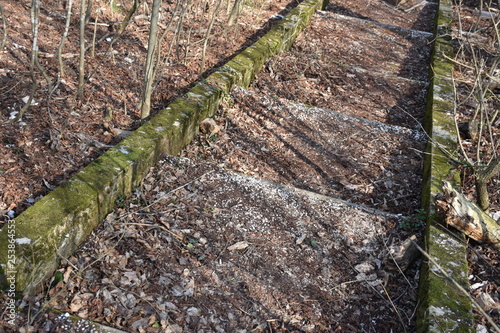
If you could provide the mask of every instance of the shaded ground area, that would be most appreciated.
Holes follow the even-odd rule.
[[[365,1],[361,2],[354,0],[332,0],[327,8],[330,11],[344,15],[363,19],[384,24],[387,24],[404,28],[428,32],[432,32],[433,26],[433,20],[434,14],[437,9],[437,2],[431,1],[400,1],[400,3],[396,8],[394,5],[396,1]]]
[[[395,213],[408,215],[418,208],[420,200],[422,153],[426,139],[423,133],[405,128],[392,126],[322,109],[307,107],[281,99],[273,99],[270,94],[236,89],[231,99],[223,109],[218,119],[221,129],[218,133],[201,136],[183,155],[213,162],[220,166],[258,177],[363,204]]]
[[[253,85],[264,92],[308,104],[387,123],[418,129],[423,118],[427,88],[429,55],[432,35],[391,26],[384,26],[327,12],[320,12],[318,20],[310,24],[287,53],[267,62],[265,70]]]
[[[325,331],[352,332],[360,330],[382,332],[401,331],[401,325],[412,325],[417,282],[414,278],[414,268],[404,274],[395,267],[389,253],[406,233],[398,228],[401,217],[341,202],[334,199],[223,170],[208,164],[194,163],[188,160],[168,157],[152,170],[140,190],[129,200],[120,203],[115,213],[111,215],[61,271],[65,277],[50,293],[52,297],[49,306],[119,328],[134,331],[147,327],[156,327],[171,332],[244,332],[294,331],[311,332]],[[394,315],[395,308],[401,319]]]

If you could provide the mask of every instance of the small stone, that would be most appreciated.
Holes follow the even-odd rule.
[[[194,307],[190,307],[189,309],[188,307],[186,314],[189,316],[200,316],[201,312],[198,308]]]
[[[488,311],[494,309],[500,309],[500,302],[495,302],[495,300],[487,293],[481,293],[478,298],[477,301],[480,306],[485,310]]]
[[[205,134],[214,134],[220,132],[221,128],[217,124],[214,119],[210,118],[207,118],[203,120],[200,125],[200,131]]]
[[[486,327],[480,324],[478,324],[476,328],[476,333],[488,333],[488,331]]]
[[[487,282],[486,281],[482,281],[484,282],[475,283],[470,286],[471,291],[472,290],[475,290],[483,287],[487,285]]]
[[[495,211],[497,212],[494,212],[490,214],[493,219],[497,221],[500,221],[500,211]]]
[[[296,244],[298,245],[302,244],[306,237],[306,235],[304,234],[300,235],[296,240]]]
[[[370,274],[368,275],[364,273],[361,273],[357,275],[356,278],[357,281],[373,281],[377,279],[377,274]]]
[[[368,262],[364,262],[359,264],[354,267],[356,271],[357,271],[360,273],[367,273],[373,270],[374,270],[374,268],[372,264]]]
[[[236,250],[241,250],[247,248],[249,245],[250,244],[246,241],[240,241],[228,247],[227,249],[231,251]]]

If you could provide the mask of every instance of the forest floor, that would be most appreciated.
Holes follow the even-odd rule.
[[[183,327],[244,327],[262,331],[313,331],[333,329],[356,332],[362,326],[382,333],[400,329],[403,321],[410,331],[414,328],[418,261],[413,263],[404,274],[385,267],[389,246],[396,246],[415,233],[420,239],[423,226],[419,216],[423,141],[421,130],[426,94],[427,69],[421,70],[428,60],[417,55],[429,48],[426,38],[405,36],[397,29],[383,37],[393,44],[368,48],[371,39],[383,36],[361,29],[354,34],[348,29],[358,27],[355,19],[344,19],[343,24],[327,25],[317,18],[309,29],[308,38],[300,37],[288,53],[270,60],[250,90],[236,90],[215,118],[217,133],[201,134],[182,154],[204,166],[196,174],[181,161],[166,160],[153,171],[133,198],[117,203],[117,211],[110,216],[87,244],[60,269],[64,279],[42,294],[24,300],[21,316],[26,332],[42,329],[65,331],[56,314],[46,312],[30,318],[27,309],[36,309],[40,303],[130,331],[178,331]],[[1,144],[0,149],[0,210],[4,222],[20,213],[60,183],[68,179],[121,139],[121,130],[133,130],[140,125],[139,108],[148,29],[147,8],[142,6],[126,31],[109,52],[109,41],[123,12],[100,2],[97,30],[96,56],[87,60],[88,79],[83,101],[74,97],[77,84],[77,14],[65,48],[66,75],[48,100],[43,78],[39,77],[41,88],[21,122],[7,122],[21,108],[30,89],[29,56],[30,45],[29,8],[17,1],[4,4],[8,33],[7,47],[0,53]],[[332,288],[338,289],[339,298],[322,300],[321,284],[332,279],[331,273],[314,266],[328,257],[316,251],[328,241],[312,220],[309,233],[317,238],[285,240],[273,233],[271,238],[240,244],[232,250],[227,248],[237,243],[233,231],[220,236],[213,218],[224,216],[214,202],[203,203],[199,193],[210,190],[209,178],[223,172],[218,167],[369,206],[392,214],[383,224],[388,234],[379,245],[384,255],[364,260],[349,254],[335,260],[338,267],[361,264]],[[279,1],[245,2],[238,24],[228,28],[226,4],[220,12],[211,34],[205,68],[201,69],[202,38],[216,4],[208,1],[191,5],[181,33],[167,37],[164,48],[175,42],[152,97],[155,111],[160,110],[200,78],[200,73],[219,65],[260,36],[294,4]],[[385,141],[377,136],[360,138],[355,120],[341,128],[338,142],[357,146],[359,162],[343,158],[351,152],[336,149],[335,163],[327,169],[320,153],[306,160],[301,153],[320,148],[299,142],[304,136],[317,139],[316,132],[331,132],[335,126],[318,121],[314,128],[285,126],[295,116],[279,113],[286,99],[335,110],[400,128],[401,133],[388,133]],[[358,19],[375,18],[376,22],[427,32],[431,31],[433,4],[417,7],[409,0],[397,8],[376,0],[362,6],[353,1],[332,1],[327,11]],[[56,53],[66,13],[59,2],[45,2],[41,11],[40,61],[54,81],[58,76]],[[499,302],[498,251],[482,244],[470,244],[470,274],[476,297],[486,293]],[[233,284],[217,281],[236,267],[227,266],[223,272],[207,268],[205,262],[229,261],[238,255],[275,282],[275,293],[255,280],[256,273],[236,276]],[[290,264],[299,271],[315,271],[317,276],[300,276],[304,285],[319,285],[310,298],[295,303],[286,297],[287,288],[294,293],[298,287],[277,279]],[[296,261],[269,266],[278,245],[286,252],[290,243],[300,246],[307,255]],[[270,312],[266,320],[251,312],[244,299],[259,298]],[[500,188],[492,187],[492,211],[500,210]],[[167,300],[156,304],[154,298],[165,288],[178,302]],[[188,219],[196,215],[192,232],[173,221]],[[401,67],[396,66],[399,49],[412,52]],[[202,288],[204,295],[195,306],[186,298]],[[383,284],[361,284],[356,277],[361,273]],[[322,55],[336,51],[337,66],[331,66]],[[161,264],[172,268],[166,273],[154,264],[158,257],[171,258]],[[162,281],[148,281],[145,268],[162,276]],[[166,204],[153,206],[164,194],[176,191]],[[164,3],[164,21],[176,4]],[[251,89],[269,93],[269,98],[254,94]],[[167,181],[154,180],[154,174],[162,173]],[[205,287],[192,284],[201,276]],[[173,246],[157,251],[165,241]],[[101,261],[103,266],[88,266],[95,260]],[[321,38],[336,30],[335,38]],[[124,2],[117,7],[128,8],[132,3]],[[498,321],[498,308],[490,313]],[[141,252],[144,259],[130,259]],[[223,303],[237,294],[243,297]],[[467,10],[473,20],[474,6]],[[152,228],[150,219],[161,226]],[[394,317],[393,306],[401,317]],[[175,190],[187,185],[187,191]],[[92,40],[91,28],[86,38]]]

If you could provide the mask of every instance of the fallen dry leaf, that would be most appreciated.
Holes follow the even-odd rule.
[[[231,251],[238,250],[242,250],[248,247],[249,245],[250,244],[246,241],[240,241],[228,247],[227,249]]]

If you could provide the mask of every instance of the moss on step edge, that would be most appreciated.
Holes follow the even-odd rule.
[[[222,98],[236,85],[248,86],[268,58],[289,47],[298,34],[306,25],[315,10],[324,8],[326,0],[307,0],[300,4],[264,36],[202,82],[198,84],[185,95],[175,101],[125,139],[118,145],[108,151],[72,178],[64,183],[37,202],[0,231],[0,287],[6,290],[13,281],[18,292],[33,293],[40,289],[57,267],[61,258],[69,257],[108,213],[113,209],[116,200],[122,196],[128,196],[162,154],[177,154],[197,134],[200,121],[207,117],[214,115]],[[9,243],[15,250],[15,261],[10,261]]]
[[[427,260],[423,260],[420,276],[419,295],[419,305],[417,311],[417,332],[474,332],[471,301],[437,268],[438,264],[452,278],[468,291],[466,247],[463,236],[457,232],[447,229],[435,214],[433,199],[437,193],[441,192],[442,180],[447,180],[456,185],[460,184],[459,174],[450,158],[457,150],[457,135],[453,117],[453,109],[454,97],[451,76],[453,65],[445,56],[453,58],[453,49],[449,41],[448,33],[451,20],[451,7],[448,0],[441,0],[437,17],[436,37],[431,63],[431,83],[426,114],[426,121],[425,128],[430,137],[425,157],[424,172],[424,182],[422,194],[422,206],[428,213],[425,235],[425,249],[437,265]]]

